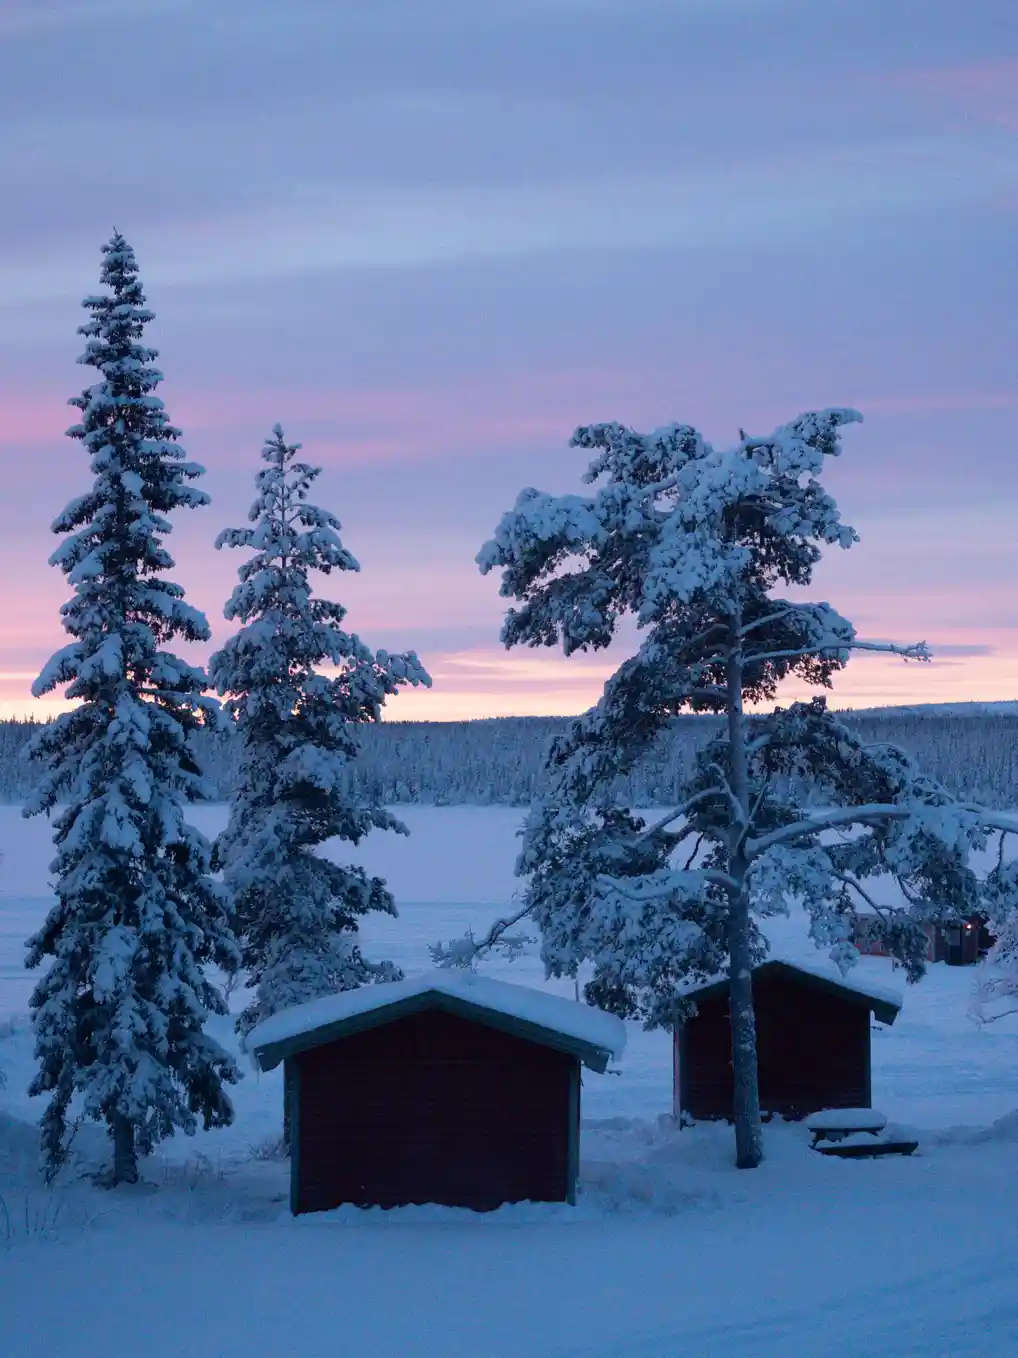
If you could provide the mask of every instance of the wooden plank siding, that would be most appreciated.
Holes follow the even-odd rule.
[[[431,1202],[485,1210],[513,1200],[568,1201],[573,1196],[579,1105],[579,1062],[574,1056],[438,1009],[430,1009],[300,1053],[290,1059],[299,1072],[295,1082],[299,1112],[295,1138],[294,1211],[326,1210],[344,1204],[391,1206]]]
[[[762,1112],[799,1119],[824,1107],[871,1107],[870,1058],[870,1011],[788,975],[754,975],[754,1002],[756,1015],[759,1087]],[[698,1001],[698,1014],[679,1028],[676,1035],[676,1113],[698,1119],[731,1118],[733,1111],[731,1036],[727,995]]]

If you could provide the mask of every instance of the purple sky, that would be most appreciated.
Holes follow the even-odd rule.
[[[682,419],[722,443],[819,405],[855,405],[865,413],[828,480],[863,543],[823,564],[816,588],[869,636],[928,641],[939,657],[932,668],[859,658],[836,690],[843,703],[1018,697],[1017,478],[1013,431],[1018,410],[1018,35],[1013,0],[377,0],[0,0],[0,454],[4,469],[0,530],[0,713],[44,709],[28,697],[31,679],[57,644],[64,578],[47,564],[50,520],[89,477],[82,448],[61,435],[88,370],[76,367],[80,297],[96,288],[101,244],[117,226],[135,247],[156,321],[149,331],[167,378],[160,391],[191,455],[207,466],[212,508],[178,518],[171,546],[191,602],[206,609],[218,637],[239,554],[212,550],[217,531],[245,520],[262,440],[276,420],[324,468],[318,500],[338,513],[363,574],[338,582],[351,624],[370,645],[418,649],[436,679],[432,693],[400,697],[391,715],[440,718],[583,709],[624,652],[589,657],[501,650],[497,578],[478,576],[472,556],[524,485],[578,491],[583,459],[566,445],[575,424],[614,418],[645,428]]]

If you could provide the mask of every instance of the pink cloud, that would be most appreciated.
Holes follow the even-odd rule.
[[[67,397],[45,390],[33,395],[18,395],[0,390],[0,445],[26,445],[50,442],[63,436],[65,432],[75,421],[77,412],[66,404]]]
[[[331,389],[178,389],[170,382],[163,391],[171,417],[188,438],[231,429],[259,439],[277,422],[333,465],[393,461],[512,445],[551,444],[563,448],[578,422],[615,417],[647,425],[646,412],[651,407],[661,420],[682,415],[691,397],[663,374],[592,369],[550,373],[520,372],[496,381],[479,380],[459,384]],[[0,447],[59,442],[76,415],[63,393],[41,388],[35,395],[0,391]],[[930,391],[893,393],[853,398],[863,413],[930,413],[971,410],[1005,411],[1018,408],[1018,394],[1011,392]],[[700,419],[716,417],[724,404],[711,388],[708,375],[701,374],[696,393]],[[750,394],[746,403],[750,410],[762,404]],[[328,431],[305,427],[327,425]],[[768,413],[759,409],[757,421]]]
[[[259,429],[258,438],[279,421],[290,434],[329,456],[333,464],[394,460],[508,444],[546,442],[565,443],[577,423],[589,418],[592,406],[597,417],[621,404],[631,405],[648,386],[648,374],[593,370],[558,373],[520,373],[498,381],[478,381],[455,385],[280,390],[266,387],[223,389],[180,388],[170,381],[161,391],[171,417],[187,437],[213,431]],[[76,416],[64,394],[45,389],[28,396],[0,390],[0,446],[58,441]],[[306,431],[301,425],[331,425],[329,433]]]
[[[872,397],[862,396],[854,402],[864,415],[877,413],[898,414],[979,411],[1002,411],[1018,409],[1018,392],[997,392],[981,393],[933,391],[925,393],[903,393]]]
[[[292,437],[306,440],[308,451],[336,466],[480,451],[494,447],[545,444],[563,447],[577,424],[594,417],[600,419],[647,398],[648,388],[658,385],[653,374],[583,370],[553,373],[522,372],[494,381],[475,380],[459,384],[341,389],[194,391],[166,396],[174,419],[189,436],[207,431],[256,427],[266,433],[277,420]],[[326,425],[328,431],[308,429],[307,425]]]
[[[894,77],[895,83],[904,88],[939,98],[960,107],[972,117],[991,122],[1018,133],[1018,54],[961,66],[924,71],[903,72]]]

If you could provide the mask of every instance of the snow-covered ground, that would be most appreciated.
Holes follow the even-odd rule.
[[[633,1028],[617,1074],[585,1074],[580,1203],[576,1208],[521,1206],[482,1216],[442,1209],[338,1213],[292,1220],[285,1208],[287,1166],[264,1152],[280,1131],[280,1073],[248,1076],[235,1092],[235,1127],[167,1144],[145,1168],[145,1184],[112,1194],[72,1180],[48,1192],[34,1179],[36,1107],[25,1093],[32,1052],[24,1015],[32,981],[22,968],[23,941],[47,908],[48,825],[0,807],[0,1065],[8,1079],[0,1094],[0,1353],[5,1358],[64,1358],[87,1348],[115,1357],[305,1358],[338,1353],[374,1358],[765,1358],[783,1354],[837,1358],[1012,1358],[1018,1351],[1018,1020],[980,1030],[966,1016],[972,972],[938,966],[907,997],[897,1024],[873,1032],[874,1098],[891,1120],[918,1128],[922,1151],[913,1158],[842,1163],[813,1154],[802,1126],[770,1126],[766,1133],[767,1161],[758,1172],[734,1171],[730,1129],[707,1125],[680,1132],[670,1123],[671,1063],[668,1037]],[[511,900],[518,810],[400,808],[413,833],[409,840],[378,834],[357,856],[389,879],[401,906],[401,919],[372,921],[367,944],[412,971],[428,965],[427,943],[482,927]],[[781,953],[815,958],[799,918],[777,923],[771,938]],[[491,975],[543,986],[538,960],[491,965]],[[875,982],[891,982],[889,962],[866,958],[859,964]],[[211,834],[222,824],[223,811],[204,807],[194,817]],[[96,1132],[84,1128],[79,1147],[86,1162],[103,1145]]]

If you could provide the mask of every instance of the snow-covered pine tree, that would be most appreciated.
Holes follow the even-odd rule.
[[[850,410],[829,410],[802,416],[765,438],[743,437],[731,451],[715,450],[690,426],[674,425],[645,436],[613,423],[578,429],[572,443],[597,452],[584,479],[601,485],[590,497],[524,491],[477,557],[482,572],[502,568],[501,594],[523,604],[508,611],[501,637],[506,645],[562,645],[565,652],[608,646],[623,616],[631,615],[645,634],[638,650],[607,682],[601,701],[549,746],[544,794],[530,812],[516,872],[528,880],[521,909],[478,942],[438,945],[435,959],[458,964],[501,941],[521,918],[538,923],[548,973],[571,976],[592,967],[587,1000],[654,1025],[673,1025],[683,1014],[688,983],[727,972],[730,981],[737,1165],[753,1168],[762,1158],[751,970],[767,949],[757,920],[786,910],[790,897],[803,899],[814,940],[844,966],[854,960],[853,903],[864,903],[877,914],[887,943],[915,980],[923,968],[922,921],[965,918],[987,893],[968,864],[970,850],[985,845],[988,826],[1014,824],[980,807],[957,802],[895,746],[868,745],[819,698],[754,718],[744,708],[771,700],[786,676],[826,687],[854,650],[886,651],[922,661],[926,648],[863,642],[831,606],[775,597],[780,586],[807,587],[824,544],[849,547],[858,539],[819,482],[826,459],[839,453],[839,428],[861,417]],[[651,823],[615,801],[619,785],[678,712],[711,712],[725,717],[720,731],[697,756],[694,771],[673,809]],[[900,908],[887,909],[867,890],[867,878],[889,872],[902,889]]]
[[[164,544],[170,511],[207,504],[207,496],[189,484],[204,470],[186,458],[155,390],[162,377],[142,339],[149,320],[133,251],[117,232],[103,249],[102,283],[109,291],[83,301],[92,318],[78,331],[88,339],[81,362],[98,370],[102,379],[70,402],[81,410],[81,421],[67,433],[83,443],[91,461],[92,487],[59,515],[52,530],[67,537],[51,558],[75,591],[62,610],[64,630],[74,639],[51,658],[32,688],[37,697],[61,686],[78,705],[42,728],[34,739],[31,756],[43,766],[41,781],[23,809],[28,816],[59,807],[55,820],[55,906],[28,945],[28,966],[54,959],[31,997],[38,1063],[30,1092],[52,1095],[41,1124],[44,1159],[52,1173],[65,1153],[68,1110],[77,1098],[84,1116],[107,1124],[113,1139],[112,1183],[137,1179],[137,1158],[174,1131],[229,1124],[233,1112],[223,1084],[239,1077],[234,1061],[204,1030],[208,1017],[227,1008],[203,969],[207,963],[236,966],[237,956],[221,892],[210,876],[210,845],[185,821],[183,802],[204,795],[202,782],[188,737],[215,709],[204,674],[164,648],[175,639],[207,640],[205,616],[185,603],[182,588],[165,577],[174,564]]]
[[[400,975],[392,964],[368,962],[359,949],[358,918],[375,909],[395,915],[395,904],[383,881],[354,866],[337,865],[314,851],[331,838],[355,844],[374,827],[408,833],[404,825],[378,805],[360,804],[344,793],[344,771],[357,754],[359,726],[380,720],[383,703],[404,684],[431,684],[416,654],[373,653],[355,636],[341,629],[346,610],[338,603],[313,596],[309,573],[360,570],[357,562],[341,543],[339,519],[307,501],[308,490],[321,471],[295,459],[300,444],[287,444],[278,425],[261,453],[267,465],[257,475],[257,497],[248,516],[254,527],[224,530],[215,545],[252,548],[224,614],[244,624],[210,660],[210,677],[234,718],[241,746],[240,765],[228,825],[215,847],[242,943],[243,964],[256,994],[237,1022],[242,1033],[274,1011],[321,995]],[[335,674],[321,673],[321,665],[335,667]]]

